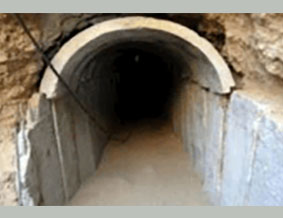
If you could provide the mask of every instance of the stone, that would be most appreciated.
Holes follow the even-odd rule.
[[[0,63],[6,62],[8,59],[7,54],[1,51],[0,52]]]

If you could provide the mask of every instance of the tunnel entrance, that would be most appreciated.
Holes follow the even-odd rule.
[[[85,99],[86,90],[92,90],[91,87],[98,87],[92,92],[97,94],[88,93],[89,96],[93,96],[88,105],[94,108],[103,107],[103,103],[108,104],[103,108],[104,112],[111,104],[113,108],[111,113],[105,115],[105,120],[108,120],[112,129],[110,139],[105,147],[95,175],[82,187],[72,199],[70,205],[168,205],[172,204],[179,205],[193,204],[198,205],[208,204],[204,195],[201,191],[199,178],[191,169],[187,170],[187,157],[177,136],[174,135],[172,127],[172,108],[176,97],[182,89],[182,85],[189,80],[189,72],[183,58],[167,46],[159,43],[146,42],[139,40],[119,42],[102,50],[91,58],[82,72],[82,77],[88,78],[78,85],[79,89],[80,99]],[[194,187],[194,191],[186,191],[184,185]],[[178,178],[178,186],[174,181],[173,177]],[[95,98],[105,100],[95,103]],[[98,108],[97,114],[102,114]],[[182,78],[185,74],[187,77]]]
[[[156,187],[160,184],[158,178],[170,183],[163,183],[163,189],[156,192],[157,204],[175,204],[164,198],[174,199],[174,192],[178,189],[178,196],[182,196],[181,204],[188,204],[189,189],[192,170],[187,170],[187,156],[180,151],[185,148],[197,170],[202,169],[199,165],[204,149],[209,140],[214,122],[223,122],[221,110],[213,108],[220,100],[222,94],[229,93],[234,84],[229,68],[210,43],[185,27],[172,22],[140,17],[129,17],[106,21],[89,28],[74,37],[62,47],[52,60],[54,66],[96,120],[95,122],[79,107],[52,72],[50,68],[46,69],[40,88],[40,93],[32,99],[39,105],[29,113],[30,121],[27,125],[25,140],[30,152],[24,162],[22,175],[30,175],[37,183],[31,183],[23,177],[23,183],[30,188],[22,194],[23,204],[59,205],[68,202],[78,190],[81,185],[96,172],[103,177],[94,177],[96,181],[105,183],[103,174],[99,170],[99,164],[103,159],[103,150],[110,156],[114,155],[113,166],[108,172],[124,186],[121,190],[131,193],[130,188],[136,195],[136,200],[140,198],[141,192],[151,196],[150,184]],[[113,143],[113,134],[126,129],[133,129],[131,136],[119,146],[115,145],[111,151],[107,153],[107,148]],[[149,173],[149,180],[134,187],[130,184],[139,181],[140,172]],[[134,172],[137,177],[128,177],[125,172]],[[171,183],[173,188],[168,192],[164,191]],[[121,166],[120,170],[114,172],[115,166]],[[163,126],[157,125],[155,121],[162,121]],[[56,190],[56,194],[52,194],[49,190]],[[163,191],[168,194],[161,197]],[[117,193],[120,198],[124,193]],[[98,196],[104,193],[93,193]],[[110,183],[110,187],[118,185]],[[214,119],[220,114],[220,119]],[[200,191],[200,185],[195,189]],[[145,198],[143,202],[151,199]]]

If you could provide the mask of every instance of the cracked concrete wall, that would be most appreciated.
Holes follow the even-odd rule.
[[[211,202],[216,205],[235,206],[249,205],[260,206],[283,206],[283,201],[282,197],[283,193],[282,176],[282,150],[283,142],[282,138],[283,130],[282,110],[280,106],[283,102],[280,93],[272,93],[252,88],[245,90],[234,91],[231,97],[215,95],[202,88],[196,84],[191,84],[187,88],[185,87],[183,93],[179,98],[179,104],[176,105],[175,126],[175,130],[180,134],[193,162],[195,169],[200,175],[203,181],[203,189],[209,194]]]
[[[252,162],[255,150],[259,118],[263,112],[260,104],[254,99],[248,97],[240,92],[234,92],[231,99],[227,113],[226,136],[224,144],[223,165],[223,174],[222,197],[222,203],[225,205],[243,205],[245,194],[247,191],[249,184],[248,179],[251,169]]]
[[[255,205],[282,206],[283,198],[282,199],[283,194],[282,175],[283,175],[282,166],[282,158],[283,140],[282,135],[283,130],[282,113],[280,117],[271,115],[266,115],[262,118],[260,123],[259,123],[257,147],[254,155],[253,168],[250,180],[249,188],[245,204],[253,206]]]
[[[34,205],[64,205],[73,195],[84,181],[94,173],[102,151],[103,146],[107,140],[107,136],[99,130],[86,114],[82,111],[70,96],[66,96],[62,98],[50,100],[41,94],[34,94],[29,102],[28,113],[25,122],[21,123],[21,127],[19,131],[17,144],[18,150],[19,166],[18,185],[20,204],[25,206]]]
[[[28,103],[29,107],[26,120],[21,123],[21,127],[18,134],[18,139],[17,143],[19,163],[18,165],[19,175],[18,177],[19,205],[39,205],[43,202],[48,205],[54,202],[59,204],[64,201],[64,192],[58,150],[56,146],[56,139],[52,113],[51,102],[43,97],[35,93]],[[56,190],[56,192],[49,191],[51,190]],[[45,179],[44,175],[48,176]]]
[[[187,83],[179,97],[179,104],[174,105],[176,106],[174,116],[179,118],[175,119],[175,131],[180,134],[182,140],[185,148],[187,150],[193,165],[196,171],[202,179],[204,191],[208,193],[210,199],[213,204],[219,204],[221,195],[221,191],[220,187],[222,179],[223,143],[225,132],[226,113],[228,101],[227,97],[212,93],[195,83]]]
[[[151,14],[147,15],[171,20],[180,23],[193,29],[206,38],[214,45],[223,56],[230,67],[237,82],[236,89],[245,91],[241,92],[236,91],[229,103],[227,116],[224,126],[225,148],[221,149],[228,154],[222,165],[223,171],[211,177],[215,178],[219,177],[224,179],[217,187],[216,192],[219,193],[222,187],[228,186],[225,181],[229,182],[232,176],[224,175],[225,169],[229,169],[235,158],[230,152],[234,152],[227,144],[229,135],[233,129],[231,125],[248,125],[244,120],[235,122],[231,117],[233,109],[242,101],[255,102],[247,105],[262,105],[265,101],[268,106],[268,111],[263,110],[263,118],[252,118],[258,127],[251,124],[252,128],[259,128],[258,138],[255,146],[246,142],[237,144],[242,150],[249,149],[254,152],[252,159],[242,156],[248,163],[252,162],[255,168],[254,173],[238,171],[239,175],[248,175],[249,185],[238,197],[233,193],[227,194],[232,201],[241,204],[243,198],[246,204],[252,205],[283,204],[280,195],[282,189],[280,181],[281,163],[280,153],[282,145],[280,138],[282,133],[281,109],[277,106],[280,101],[273,96],[283,97],[282,82],[282,55],[283,47],[282,38],[283,14]],[[0,18],[0,118],[0,205],[16,205],[18,200],[16,181],[17,176],[16,157],[16,133],[26,111],[27,103],[33,93],[37,92],[37,85],[40,80],[40,75],[44,67],[29,40],[11,15],[1,13]],[[48,55],[52,57],[64,42],[79,31],[96,22],[118,16],[127,16],[123,14],[115,14],[111,15],[97,14],[27,14],[23,16],[32,32],[41,43]],[[211,106],[221,118],[225,107],[221,106]],[[210,152],[214,155],[219,156],[219,147],[210,144],[207,149],[216,148]],[[219,157],[202,155],[202,160],[213,161],[218,161]],[[247,107],[241,114],[249,112],[255,106]],[[217,197],[216,202],[220,201],[224,204],[226,199]],[[217,170],[205,170],[209,175]],[[261,94],[255,95],[249,95],[256,90]],[[231,162],[227,159],[230,153],[232,159]],[[214,193],[215,188],[207,188]],[[263,102],[260,96],[265,96]],[[216,124],[220,126],[221,121]],[[203,181],[209,184],[208,180]]]
[[[280,156],[283,144],[282,137],[282,110],[279,106],[283,103],[279,96],[257,90],[251,90],[247,91],[238,91],[234,92],[231,98],[228,111],[227,126],[227,131],[225,143],[224,157],[222,203],[224,205],[275,205],[273,206],[283,205],[282,192],[283,194],[283,187],[280,181],[282,176],[282,156]]]

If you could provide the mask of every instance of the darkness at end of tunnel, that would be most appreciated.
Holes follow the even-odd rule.
[[[137,41],[131,41],[129,42],[122,42],[108,47],[95,55],[90,61],[93,65],[89,64],[93,69],[89,71],[92,74],[86,83],[79,84],[83,91],[81,96],[83,97],[88,93],[93,93],[88,97],[91,103],[103,119],[110,121],[114,127],[118,127],[122,125],[139,123],[142,121],[169,120],[174,97],[178,91],[182,72],[184,67],[183,61],[173,49],[168,48],[168,45],[157,43],[152,43]],[[111,86],[110,91],[108,83]]]
[[[114,64],[115,68],[115,72],[118,76],[117,87],[116,86],[117,94],[117,100],[115,106],[115,112],[119,119],[122,123],[136,121],[149,118],[165,118],[167,115],[167,108],[168,99],[173,88],[173,74],[170,70],[167,62],[160,57],[146,51],[141,50],[137,48],[131,48],[123,51],[121,56],[117,57]]]

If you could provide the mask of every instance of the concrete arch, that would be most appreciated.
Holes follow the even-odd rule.
[[[229,93],[231,89],[235,84],[230,71],[227,65],[221,56],[212,45],[206,40],[193,31],[181,25],[168,21],[142,17],[125,17],[111,20],[100,23],[89,28],[76,35],[65,44],[54,57],[52,61],[55,67],[64,79],[75,88],[77,79],[73,74],[74,67],[85,60],[91,52],[100,52],[107,44],[116,43],[122,40],[128,40],[132,41],[136,39],[143,41],[161,40],[172,45],[177,52],[182,53],[184,58],[191,57],[188,61],[188,68],[192,74],[192,79],[200,84],[200,85],[209,89],[213,92],[221,94]],[[50,68],[46,68],[39,92],[46,94],[47,98],[57,98],[62,94],[57,77],[55,77]]]
[[[163,98],[164,111],[169,114],[170,123],[183,142],[184,147],[190,155],[198,171],[205,176],[215,175],[215,178],[206,178],[210,190],[215,190],[218,174],[212,174],[219,171],[217,162],[223,141],[226,96],[220,96],[230,92],[235,83],[227,65],[221,56],[207,40],[199,36],[193,31],[181,25],[168,21],[142,17],[127,17],[107,21],[97,24],[79,33],[67,42],[59,51],[52,60],[54,66],[92,115],[107,129],[107,133],[103,132],[74,101],[61,84],[50,68],[46,69],[40,88],[40,92],[31,99],[33,107],[28,113],[27,123],[21,131],[19,146],[23,149],[27,147],[32,155],[28,154],[20,157],[22,190],[20,196],[23,205],[60,205],[69,201],[86,179],[94,173],[99,163],[103,151],[112,133],[121,117],[117,109],[117,101],[126,109],[123,114],[137,114],[141,111],[152,111],[159,107],[159,100]],[[118,75],[117,71],[126,78],[130,78],[125,83],[113,84],[111,79]],[[133,98],[118,94],[121,87],[130,87],[126,92],[133,94],[137,100],[133,104]],[[136,54],[140,54],[140,64],[133,64],[136,68],[132,67],[131,63],[135,61]],[[137,80],[132,80],[131,72],[136,72]],[[206,156],[205,151],[210,151],[215,156]],[[142,92],[142,96],[136,91],[136,87]],[[56,196],[49,190],[56,190]],[[128,101],[131,105],[124,104]],[[38,157],[33,160],[32,156]]]

